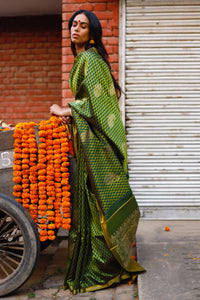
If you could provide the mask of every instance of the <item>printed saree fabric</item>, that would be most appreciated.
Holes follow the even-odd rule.
[[[144,269],[131,257],[132,245],[135,239],[135,235],[140,214],[137,203],[128,183],[127,160],[127,147],[124,127],[120,116],[120,112],[113,82],[108,67],[94,47],[77,55],[71,72],[69,81],[72,92],[75,96],[75,100],[69,104],[72,111],[74,125],[77,131],[77,168],[75,182],[75,193],[73,198],[72,221],[72,227],[70,231],[66,275],[64,288],[68,288],[75,294],[80,292],[91,291],[107,287],[124,279],[133,278]]]

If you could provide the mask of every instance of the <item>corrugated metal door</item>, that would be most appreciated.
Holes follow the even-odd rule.
[[[129,161],[130,182],[145,218],[166,218],[177,219],[182,218],[191,219],[200,218],[200,78],[200,1],[189,0],[185,1],[177,0],[172,1],[162,0],[129,0],[124,3],[126,9],[125,58],[125,89],[126,93],[125,100],[126,121]]]

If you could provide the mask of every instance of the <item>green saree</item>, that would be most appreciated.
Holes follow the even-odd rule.
[[[107,65],[98,53],[94,47],[77,55],[71,72],[69,83],[76,100],[69,104],[71,108],[74,122],[77,132],[77,169],[75,181],[75,191],[72,208],[72,227],[70,231],[67,262],[67,267],[64,288],[68,288],[74,293],[92,291],[107,287],[124,279],[133,278],[144,269],[131,257],[131,253],[140,214],[135,198],[131,191],[128,181],[127,162],[127,149],[125,132],[111,75]]]

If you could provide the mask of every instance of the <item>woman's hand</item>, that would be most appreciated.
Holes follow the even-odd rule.
[[[61,121],[62,126],[63,125],[70,124],[72,121],[72,117],[70,116],[61,116],[63,117],[59,117]]]
[[[71,113],[71,109],[68,107],[61,107],[58,105],[57,104],[53,104],[50,108],[50,112],[52,115],[56,115],[56,116],[60,117],[61,121],[61,122],[63,125],[71,123],[72,120],[71,119],[72,114]]]

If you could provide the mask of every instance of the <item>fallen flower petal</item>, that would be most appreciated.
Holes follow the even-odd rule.
[[[170,231],[170,229],[167,225],[165,228],[165,231]]]

